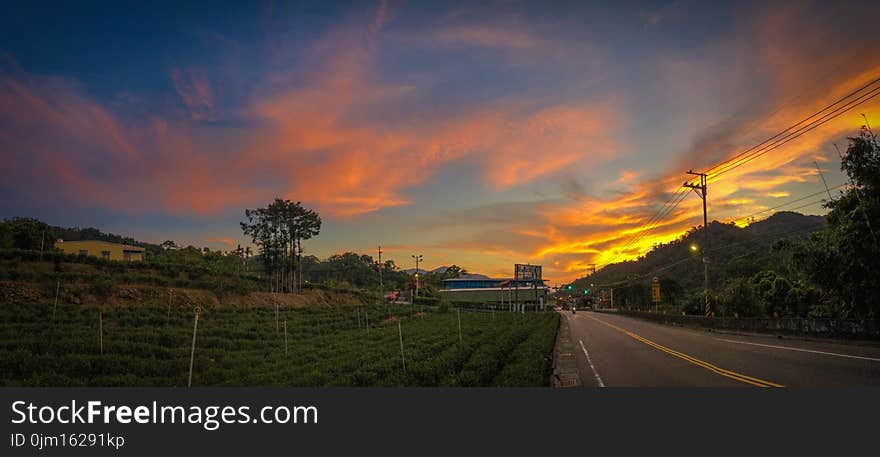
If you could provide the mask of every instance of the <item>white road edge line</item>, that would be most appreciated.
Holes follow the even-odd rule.
[[[714,338],[717,340],[742,344],[766,347],[813,353],[833,356],[858,359],[871,361],[880,362],[880,358],[876,358],[844,354],[821,351],[812,350],[790,347],[755,343],[719,338]]]
[[[580,345],[592,370],[599,387],[605,387],[605,386],[593,363],[589,354],[582,340],[579,340]]]

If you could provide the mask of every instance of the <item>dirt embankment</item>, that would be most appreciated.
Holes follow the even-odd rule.
[[[59,303],[73,304],[87,306],[121,307],[130,306],[150,306],[167,305],[170,296],[173,306],[197,306],[208,307],[221,306],[244,307],[272,307],[276,304],[293,307],[312,306],[327,306],[343,304],[366,304],[364,297],[346,293],[320,290],[309,290],[296,294],[274,294],[266,292],[256,292],[245,295],[229,295],[219,296],[210,291],[201,289],[169,288],[146,285],[116,285],[104,290],[98,290],[87,283],[61,284],[59,291]],[[49,303],[54,301],[56,284],[18,281],[0,281],[0,304]]]

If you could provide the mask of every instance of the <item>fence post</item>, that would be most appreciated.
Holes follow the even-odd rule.
[[[403,342],[402,337],[402,330],[400,321],[398,321],[399,336],[400,346],[402,361],[403,371],[406,372],[405,357]]]
[[[189,370],[188,387],[191,387],[192,382],[192,378],[194,359],[194,353],[196,341],[197,333],[197,329],[200,312],[200,307],[197,306],[195,310],[194,328],[192,342],[190,363]]]
[[[59,297],[60,285],[60,280],[57,280],[56,287],[56,291],[53,309],[53,313],[52,316],[53,320],[55,319],[58,301]]]

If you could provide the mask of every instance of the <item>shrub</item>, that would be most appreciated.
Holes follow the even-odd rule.
[[[113,282],[110,278],[106,277],[98,277],[92,281],[91,290],[96,296],[103,298],[107,298],[112,291],[113,287]]]

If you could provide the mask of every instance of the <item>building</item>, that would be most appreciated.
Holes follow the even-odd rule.
[[[96,240],[68,241],[58,240],[55,246],[67,254],[71,254],[98,257],[109,260],[134,261],[143,261],[145,258],[145,249],[141,247]]]
[[[518,303],[537,304],[546,302],[550,290],[541,279],[488,278],[454,278],[444,280],[444,286],[438,292],[451,303],[480,303],[487,304]]]

